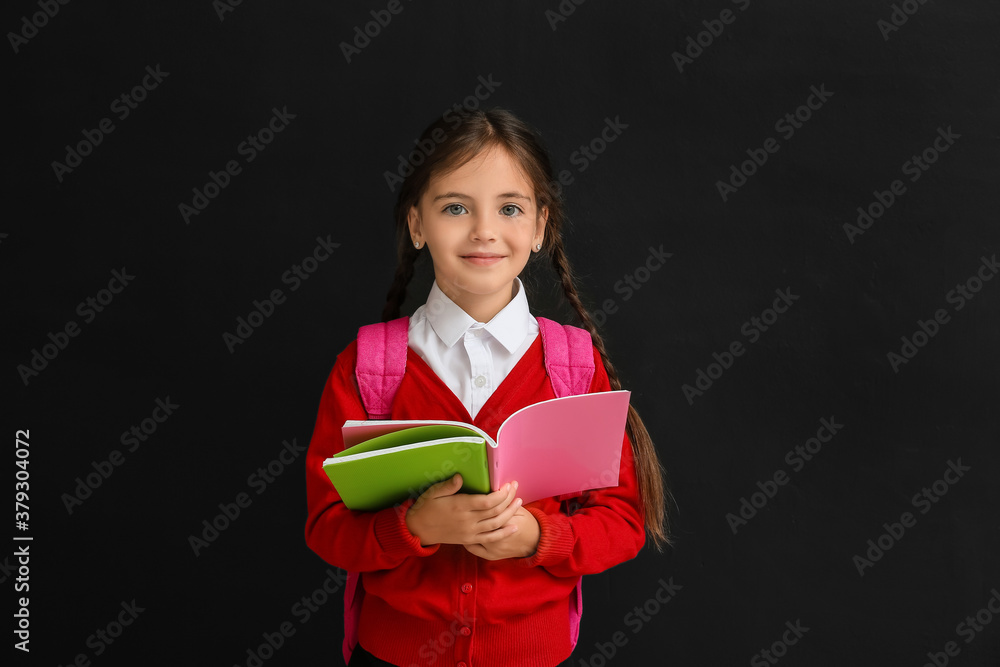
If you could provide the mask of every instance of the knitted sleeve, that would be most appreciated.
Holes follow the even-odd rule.
[[[308,514],[305,529],[307,545],[328,563],[346,570],[362,572],[393,568],[409,557],[431,555],[437,550],[437,546],[424,547],[405,525],[405,515],[413,500],[375,512],[355,511],[345,507],[322,467],[324,460],[345,449],[340,428],[347,419],[368,419],[354,378],[357,344],[353,342],[338,357],[322,393],[315,427],[306,458],[307,506]]]

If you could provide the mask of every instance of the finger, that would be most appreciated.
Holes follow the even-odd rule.
[[[481,521],[476,524],[476,528],[482,533],[488,533],[504,529],[502,528],[513,526],[516,531],[517,526],[512,521],[517,511],[521,506],[521,499],[519,497],[505,510],[497,516]]]
[[[441,497],[454,495],[461,489],[463,481],[460,473],[457,473],[448,479],[433,485],[425,492],[430,497]]]
[[[484,532],[492,531],[500,528],[510,523],[513,518],[522,505],[521,499],[517,498],[513,502],[508,505],[503,511],[495,516],[482,520],[476,525],[480,530]]]
[[[495,543],[505,539],[511,536],[518,531],[517,525],[513,523],[507,523],[494,530],[482,532],[475,536],[476,541],[484,545]]]
[[[473,544],[469,550],[473,554],[483,559],[495,561],[505,557],[494,553],[479,544]]]
[[[494,516],[504,510],[516,497],[517,483],[507,483],[498,490],[484,496],[478,496],[474,501],[474,508],[482,512],[485,517]]]

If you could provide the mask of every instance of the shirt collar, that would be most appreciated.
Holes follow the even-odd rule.
[[[516,294],[510,302],[485,325],[480,324],[447,296],[434,281],[426,302],[427,321],[441,341],[449,348],[459,341],[469,329],[478,325],[486,330],[512,354],[516,351],[529,333],[529,324],[531,317],[523,285],[519,278],[515,278]]]

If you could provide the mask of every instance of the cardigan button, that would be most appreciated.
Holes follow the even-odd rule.
[[[471,592],[473,587],[470,583],[466,583],[461,586],[461,590],[462,592],[467,594]]]
[[[457,667],[467,667],[467,663],[463,661],[457,663]]]
[[[470,628],[466,626],[463,626],[460,630],[460,634],[464,636],[470,636],[472,632]]]

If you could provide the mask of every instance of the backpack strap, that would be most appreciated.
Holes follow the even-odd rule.
[[[583,329],[568,325],[562,325],[545,318],[537,318],[542,342],[545,366],[557,398],[572,395],[588,393],[595,370],[592,339],[590,333]]]
[[[585,394],[589,392],[595,369],[592,337],[586,330],[539,317],[537,320],[542,341],[546,370],[557,398],[570,395]],[[583,606],[582,577],[579,577],[570,601],[570,636],[571,644],[574,648],[578,642]],[[556,499],[561,501],[579,495],[569,494]]]
[[[389,419],[394,398],[405,372],[408,334],[408,317],[402,317],[395,320],[363,326],[359,329],[357,351],[356,375],[362,400],[370,419]]]
[[[357,357],[355,373],[361,398],[369,419],[389,419],[394,399],[405,373],[408,337],[408,317],[402,317],[395,320],[363,326],[359,330],[357,341]],[[361,608],[364,594],[360,573],[348,570],[344,598],[345,637],[343,646],[344,664],[349,664],[351,656],[358,643]]]
[[[344,596],[344,621],[345,635],[342,649],[345,665],[350,664],[351,657],[359,642],[359,630],[362,601],[364,597],[364,590],[360,580],[360,573],[347,570],[347,575]]]

